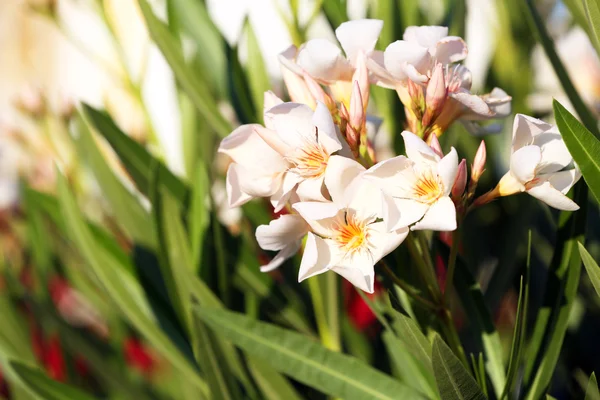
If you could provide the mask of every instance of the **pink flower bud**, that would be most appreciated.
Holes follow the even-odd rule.
[[[309,90],[305,81],[302,77],[291,71],[285,67],[282,67],[282,74],[284,82],[291,100],[294,102],[306,104],[313,109],[316,107],[316,102],[314,98]]]
[[[360,142],[359,143],[360,137],[360,133],[353,128],[349,123],[346,127],[346,140],[355,157],[358,157],[359,152],[359,148]]]
[[[345,122],[349,121],[350,118],[349,113],[344,103],[340,103],[339,110],[339,114],[341,119],[347,121]]]
[[[365,121],[365,116],[363,101],[359,84],[356,80],[353,84],[351,99],[350,102],[349,121],[350,125],[357,131],[360,132],[363,125]]]
[[[432,134],[429,137],[429,145],[439,157],[443,157],[443,152],[437,136],[438,135]]]
[[[432,75],[427,85],[426,92],[426,104],[428,109],[432,109],[436,114],[441,108],[446,98],[447,94],[446,86],[443,67],[441,63],[437,63],[433,70]]]
[[[460,198],[464,192],[466,187],[467,177],[467,173],[466,160],[463,158],[459,165],[457,174],[451,193],[453,198],[456,199]]]
[[[480,145],[475,156],[474,161],[472,166],[472,170],[471,177],[472,181],[477,182],[481,176],[485,169],[486,159],[486,146],[484,141],[482,140]]]
[[[330,111],[334,111],[336,108],[335,102],[329,94],[325,92],[322,86],[313,78],[305,72],[303,72],[303,76],[307,87],[309,91],[315,100],[321,102],[327,106]]]
[[[362,100],[363,107],[366,111],[369,99],[369,74],[366,63],[366,57],[363,51],[359,51],[356,60],[356,68],[352,80],[354,82],[358,82],[360,93]]]

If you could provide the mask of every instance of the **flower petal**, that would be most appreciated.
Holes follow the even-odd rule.
[[[372,81],[379,86],[390,89],[394,89],[398,83],[397,79],[385,68],[384,61],[384,52],[375,50],[368,56],[366,61],[368,69],[370,72]]]
[[[321,236],[328,237],[332,236],[332,229],[344,216],[345,211],[340,211],[334,203],[330,202],[297,202],[292,206],[305,220],[310,226],[315,233]]]
[[[581,172],[577,167],[572,169],[563,171],[552,174],[547,178],[543,175],[538,176],[541,179],[547,179],[550,183],[554,188],[565,194],[569,191],[574,184],[581,178]]]
[[[579,207],[576,203],[551,185],[550,182],[547,181],[527,189],[527,193],[553,207],[557,209],[569,211],[574,211],[579,209]]]
[[[396,249],[405,239],[409,233],[409,229],[405,227],[391,232],[387,230],[385,225],[383,222],[379,222],[369,225],[369,234],[370,242],[373,248],[372,255],[374,264],[376,263],[384,257]]]
[[[438,42],[444,38],[448,35],[448,28],[441,26],[408,26],[403,35],[404,40],[418,43],[421,46],[428,48],[434,48]]]
[[[298,182],[300,181],[300,177],[296,174],[288,172],[284,175],[282,183],[278,190],[273,194],[271,195],[270,200],[274,208],[274,212],[276,213],[282,210],[290,199]]]
[[[429,64],[430,60],[430,56],[426,47],[423,47],[415,43],[400,40],[390,44],[386,49],[384,53],[384,65],[387,71],[397,80],[403,80],[407,79],[406,66],[408,64],[413,65],[416,69],[420,71],[426,68]]]
[[[368,293],[374,293],[374,269],[371,263],[371,268],[372,272],[366,275],[359,269],[355,268],[343,267],[336,267],[332,268],[332,271],[336,272],[358,288]]]
[[[552,128],[552,125],[538,119],[522,114],[516,114],[513,125],[512,150],[513,153],[522,147],[532,144],[534,136],[535,136]]]
[[[302,179],[299,183],[296,189],[296,193],[301,201],[322,201],[324,202],[328,200],[325,196],[323,192],[323,177]]]
[[[298,281],[301,282],[306,279],[324,272],[328,269],[331,260],[331,256],[329,247],[325,240],[309,232],[299,270],[299,274]]]
[[[325,39],[313,39],[304,44],[300,49],[297,56],[297,61],[298,65],[314,78],[326,82],[331,82],[339,80],[350,80],[352,75],[353,69],[349,62],[342,56],[341,51],[336,45]]]
[[[240,182],[240,178],[237,173],[238,169],[235,164],[231,164],[227,170],[226,183],[226,189],[228,201],[230,207],[238,207],[250,201],[253,197],[249,195],[241,190]]]
[[[438,173],[441,179],[444,186],[444,195],[447,196],[450,192],[454,184],[458,171],[458,156],[456,151],[453,146],[450,151],[438,164]]]
[[[287,164],[281,155],[274,150],[257,134],[255,130],[262,127],[257,124],[247,124],[237,128],[229,135],[221,141],[218,151],[229,156],[233,161],[246,167],[268,171],[283,171],[287,166]],[[260,154],[260,158],[256,156]]]
[[[403,131],[402,136],[404,140],[406,153],[409,159],[416,162],[424,162],[430,164],[439,161],[439,157],[423,140],[413,133],[408,131]]]
[[[361,164],[354,160],[343,156],[334,155],[329,158],[324,181],[332,200],[340,208],[346,207],[349,202],[349,198],[352,197],[351,191],[354,190],[353,183],[365,169]]]
[[[406,227],[416,222],[422,218],[429,207],[427,204],[416,201],[416,200],[395,198],[387,195],[383,195],[383,221],[390,232]]]
[[[550,173],[562,170],[568,165],[572,163],[573,159],[556,127],[552,127],[551,129],[534,137],[533,144],[541,148],[542,157],[538,169],[538,174]]]
[[[465,59],[468,53],[467,46],[462,38],[454,36],[448,36],[439,40],[436,44],[435,58],[442,64],[450,64]]]
[[[344,22],[336,29],[335,33],[348,59],[354,65],[359,52],[362,51],[367,54],[373,50],[381,32],[383,25],[383,21],[374,19],[364,19],[352,21]]]
[[[287,145],[293,148],[303,148],[307,141],[312,142],[316,142],[316,130],[312,120],[313,116],[313,110],[308,106],[303,104],[287,102],[276,106],[268,110],[265,114],[265,118],[280,137]],[[253,158],[258,159],[262,158],[262,153],[254,153]],[[256,156],[261,154],[261,158]]]
[[[455,205],[449,197],[444,196],[431,205],[421,221],[417,222],[410,230],[426,230],[447,231],[451,231],[455,230],[457,226]]]
[[[288,259],[294,256],[300,249],[301,245],[301,241],[299,240],[290,244],[278,252],[276,256],[272,258],[270,262],[260,267],[260,272],[268,272],[272,271],[276,269]]]
[[[317,105],[312,117],[312,124],[318,128],[318,142],[323,145],[328,154],[331,154],[342,149],[342,144],[338,137],[336,127],[331,116],[331,113],[327,107],[321,102],[317,102]]]
[[[296,59],[298,52],[298,48],[294,45],[290,45],[289,47],[278,55],[278,59],[282,65],[284,67],[298,75],[302,75],[302,68],[296,63]]]
[[[461,91],[454,93],[450,94],[451,97],[463,105],[467,109],[464,117],[468,118],[469,114],[474,114],[480,117],[489,118],[494,117],[494,114],[485,101],[480,96],[474,95],[467,91],[463,89]]]
[[[522,185],[532,180],[535,176],[536,168],[541,160],[541,149],[537,146],[526,146],[519,149],[511,155],[510,162],[510,172]]]
[[[262,249],[272,251],[279,251],[302,238],[308,231],[308,225],[300,215],[294,214],[285,214],[276,219],[272,220],[268,225],[260,225],[256,230],[256,238],[257,242]]]
[[[386,193],[394,197],[407,197],[407,188],[410,188],[416,179],[412,168],[415,162],[404,156],[397,156],[378,163],[367,170],[364,175],[366,179],[371,180]]]

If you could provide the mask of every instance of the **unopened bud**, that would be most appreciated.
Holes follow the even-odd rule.
[[[353,128],[349,123],[346,127],[346,140],[355,157],[358,157],[359,151],[360,141],[360,133]]]
[[[466,187],[467,177],[467,172],[466,161],[464,158],[460,163],[458,167],[457,175],[451,192],[454,199],[460,198],[464,192]]]
[[[471,179],[473,182],[477,182],[483,173],[485,169],[486,159],[486,146],[484,141],[482,140],[480,145],[475,156],[474,161],[472,166]]]
[[[364,110],[366,110],[368,104],[369,98],[369,74],[366,63],[366,57],[363,51],[359,51],[356,61],[356,68],[352,80],[353,82],[357,82],[359,87],[363,105]]]
[[[432,149],[439,157],[443,157],[443,152],[437,136],[438,135],[432,134],[429,137],[429,145]]]
[[[350,103],[349,122],[352,127],[356,130],[360,132],[365,121],[365,113],[361,91],[358,81],[354,81]]]
[[[306,104],[313,109],[316,107],[316,102],[314,98],[309,90],[305,81],[302,77],[291,71],[285,67],[282,67],[282,76],[288,92],[290,98],[293,102]]]
[[[429,125],[441,111],[445,102],[447,94],[444,72],[441,63],[437,63],[433,70],[432,75],[427,85],[425,97],[426,110],[422,122],[424,126],[429,126]]]
[[[350,116],[348,110],[344,104],[342,103],[340,103],[339,110],[339,115],[342,121],[344,121],[348,122],[350,118]]]
[[[314,99],[325,104],[332,114],[336,110],[336,106],[335,102],[331,96],[327,93],[325,91],[321,85],[313,78],[304,71],[303,76],[308,90]]]

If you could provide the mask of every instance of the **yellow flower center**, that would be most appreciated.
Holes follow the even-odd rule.
[[[423,203],[430,204],[439,199],[443,194],[443,188],[438,176],[433,174],[430,168],[421,173],[413,186],[413,195],[416,200]]]
[[[344,252],[349,253],[353,253],[359,250],[368,244],[369,234],[368,230],[366,227],[366,221],[362,221],[358,220],[353,216],[347,213],[345,220],[341,220],[334,229],[335,233],[333,238]]]
[[[316,178],[322,176],[326,169],[329,158],[329,155],[321,145],[315,142],[310,142],[305,144],[302,148],[298,148],[291,157],[287,159],[294,165],[293,170],[295,172],[299,175],[305,178]]]

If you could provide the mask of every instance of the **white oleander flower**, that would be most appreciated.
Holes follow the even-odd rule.
[[[268,225],[261,225],[256,230],[256,238],[259,245],[262,249],[270,251],[278,251],[278,253],[268,264],[261,266],[261,272],[268,272],[277,268],[286,260],[298,252],[301,246],[302,239],[307,235],[309,226],[299,214],[285,214],[276,219],[271,221]]]
[[[435,150],[411,132],[403,131],[403,136],[408,157],[400,156],[378,163],[367,171],[366,177],[379,186],[383,192],[383,218],[390,230],[408,226],[413,230],[421,230],[428,229],[442,231],[452,231],[457,227],[455,206],[450,196],[458,171],[458,157],[454,147],[443,159],[441,153]]]
[[[372,293],[374,289],[374,265],[398,246],[407,237],[408,228],[389,231],[382,220],[381,199],[380,191],[370,182],[364,178],[365,168],[354,160],[339,156],[331,156],[325,178],[325,183],[331,195],[332,202],[298,202],[292,206],[306,221],[310,227],[299,273],[299,281],[330,270],[339,274],[362,290]]]
[[[499,196],[505,196],[521,192],[526,192],[553,207],[558,209],[571,211],[579,209],[579,206],[565,195],[581,176],[579,169],[573,163],[573,159],[556,127],[543,121],[521,114],[517,114],[514,121],[510,163],[510,169],[499,182],[495,190]]]

